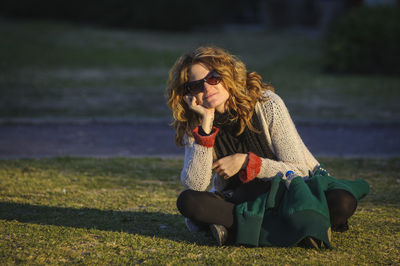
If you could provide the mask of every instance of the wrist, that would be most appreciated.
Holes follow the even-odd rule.
[[[244,183],[250,182],[252,180],[257,177],[257,176],[260,171],[262,162],[260,157],[259,157],[255,154],[249,151],[248,156],[248,161],[245,168],[246,169],[240,170],[239,175],[239,179]]]
[[[202,146],[207,147],[209,148],[214,146],[215,138],[219,130],[218,128],[214,127],[210,134],[204,136],[198,133],[200,127],[196,127],[193,131],[192,133],[196,143]]]
[[[248,162],[249,155],[246,153],[247,154],[242,154],[243,157],[244,155],[244,160],[242,165],[241,170],[246,169]]]
[[[209,134],[211,132],[213,124],[214,117],[214,113],[213,113],[209,112],[211,113],[206,113],[202,118],[202,122],[201,126],[205,133]]]

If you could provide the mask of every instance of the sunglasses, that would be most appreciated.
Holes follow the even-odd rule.
[[[220,83],[222,79],[222,77],[214,70],[210,71],[205,78],[199,80],[188,82],[186,82],[184,86],[185,86],[186,94],[189,94],[194,95],[204,91],[205,87],[204,86],[204,82],[205,82],[211,85],[216,85]]]

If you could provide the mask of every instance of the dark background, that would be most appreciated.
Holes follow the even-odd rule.
[[[239,24],[256,24],[271,27],[277,27],[299,25],[320,26],[349,9],[363,5],[362,1],[358,0],[347,1],[321,0],[223,0],[218,1],[210,0],[197,1],[185,0],[161,0],[143,1],[121,0],[61,0],[57,1],[47,0],[32,1],[28,0],[3,0],[0,4],[0,15],[15,18],[41,18],[62,20],[95,24],[106,26],[141,29],[174,30],[188,30],[232,23]]]

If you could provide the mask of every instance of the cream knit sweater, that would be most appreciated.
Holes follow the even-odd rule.
[[[285,105],[281,98],[276,94],[270,91],[265,91],[263,96],[268,100],[259,102],[255,105],[255,110],[265,135],[269,147],[276,156],[277,160],[273,160],[266,158],[261,158],[261,166],[260,171],[256,178],[269,179],[274,177],[278,174],[283,174],[290,170],[294,171],[298,175],[304,177],[308,176],[308,170],[314,171],[319,165],[318,161],[314,158],[301,139]],[[196,143],[193,137],[184,136],[185,151],[184,166],[181,172],[181,180],[186,188],[199,191],[205,191],[213,178],[213,183],[215,191],[222,191],[226,185],[227,181],[215,174],[212,179],[213,148],[206,147]]]

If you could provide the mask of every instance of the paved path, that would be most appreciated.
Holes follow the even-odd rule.
[[[166,122],[159,121],[145,122],[141,121],[133,122],[117,122],[101,122],[79,123],[74,122],[52,123],[43,122],[39,123],[0,123],[0,158],[24,158],[58,156],[82,156],[105,157],[126,156],[130,157],[145,156],[183,157],[183,148],[176,147],[173,140],[173,132]],[[368,157],[385,157],[400,156],[400,123],[368,123],[364,122],[348,123],[302,122],[296,122],[297,128],[304,141],[314,155],[321,156]]]

